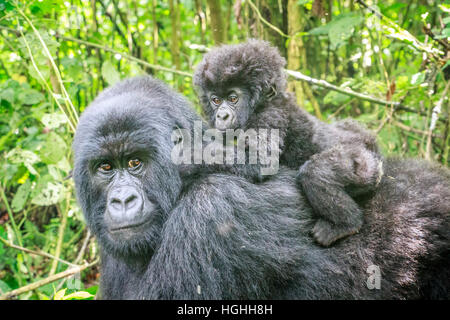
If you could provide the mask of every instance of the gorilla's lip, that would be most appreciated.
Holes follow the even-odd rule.
[[[140,227],[143,226],[151,221],[151,219],[149,215],[146,215],[146,217],[140,221],[129,224],[123,224],[109,228],[109,231],[112,233],[117,233],[123,231],[135,229]]]

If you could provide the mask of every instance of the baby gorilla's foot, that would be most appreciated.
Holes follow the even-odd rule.
[[[360,229],[361,225],[355,226],[337,226],[323,219],[319,219],[316,223],[312,230],[313,236],[318,243],[323,246],[329,246],[339,239],[358,233],[359,229]]]

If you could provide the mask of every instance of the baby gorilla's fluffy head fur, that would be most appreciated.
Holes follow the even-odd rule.
[[[194,84],[197,88],[201,103],[205,107],[209,105],[210,98],[207,92],[223,90],[234,86],[247,88],[251,98],[249,102],[250,107],[253,107],[261,102],[266,95],[270,95],[274,92],[284,92],[286,88],[286,77],[283,70],[286,62],[277,49],[265,41],[252,39],[244,43],[233,45],[225,45],[214,49],[205,55],[204,58],[197,67],[194,76]]]

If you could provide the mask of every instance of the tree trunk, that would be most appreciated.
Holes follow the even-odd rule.
[[[207,4],[209,9],[210,15],[210,23],[211,25],[213,38],[216,45],[220,44],[224,42],[224,25],[222,19],[222,13],[220,0],[207,0]]]
[[[302,68],[306,69],[307,65],[306,58],[306,54],[302,37],[298,34],[304,29],[304,17],[297,0],[288,0],[287,9],[288,13],[288,33],[290,37],[287,52],[287,68],[291,70],[301,70]],[[322,116],[319,105],[314,97],[310,88],[307,83],[294,80],[288,82],[288,90],[296,93],[297,103],[302,106],[305,106],[305,101],[309,100],[314,110],[315,114],[318,118],[322,118]]]

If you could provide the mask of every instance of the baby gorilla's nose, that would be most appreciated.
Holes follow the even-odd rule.
[[[221,110],[219,111],[218,111],[217,115],[217,119],[224,121],[228,119],[230,116],[229,112],[225,110]]]
[[[221,109],[220,111],[219,109],[216,115],[215,127],[220,130],[229,129],[232,125],[233,120],[233,116],[230,110],[225,109]]]
[[[107,211],[113,223],[119,225],[126,225],[131,224],[142,214],[143,201],[142,197],[138,191],[134,187],[128,186],[119,186],[121,187],[116,187],[110,190],[108,197],[107,207],[108,206]]]

